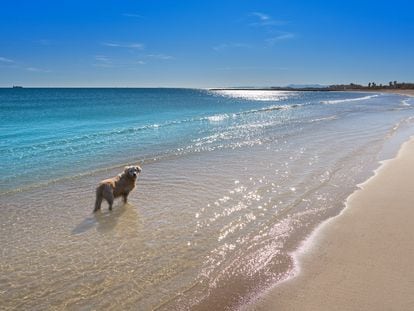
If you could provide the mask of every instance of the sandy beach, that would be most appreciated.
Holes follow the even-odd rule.
[[[299,266],[296,276],[274,287],[246,309],[251,310],[414,310],[414,273],[412,266],[414,259],[414,245],[412,240],[414,216],[414,192],[413,188],[414,176],[414,139],[408,142],[404,143],[396,158],[387,161],[377,170],[376,174],[348,198],[347,207],[340,215],[326,222],[313,233],[296,256]]]
[[[401,90],[401,89],[390,89],[386,90],[381,90],[381,92],[386,93],[391,93],[396,94],[409,96],[414,97],[414,90],[410,89]]]
[[[396,94],[406,96],[414,97],[414,90],[412,89],[371,89],[373,90],[367,89],[359,89],[354,91],[361,92],[366,92],[383,93]]]

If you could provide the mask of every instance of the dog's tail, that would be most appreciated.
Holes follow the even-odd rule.
[[[101,187],[98,187],[96,190],[96,197],[95,206],[93,212],[98,212],[96,211],[100,210],[102,201],[103,200],[102,191]]]

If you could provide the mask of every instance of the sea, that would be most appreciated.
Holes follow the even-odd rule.
[[[267,289],[299,272],[293,254],[319,224],[341,212],[348,196],[378,168],[381,162],[395,156],[401,144],[414,134],[414,98],[393,94],[349,92],[140,88],[24,88],[20,89],[0,89],[0,304],[4,310],[42,310],[49,309],[86,310],[104,309],[163,310],[236,310]],[[142,166],[142,172],[127,204],[117,200],[111,213],[103,202],[102,210],[94,214],[95,189],[100,180],[115,176],[132,164]]]

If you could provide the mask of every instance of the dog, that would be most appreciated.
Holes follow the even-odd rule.
[[[122,173],[115,177],[107,179],[101,181],[96,189],[96,200],[95,204],[94,213],[101,209],[101,205],[103,198],[107,201],[109,205],[109,210],[112,210],[112,206],[115,198],[122,196],[123,198],[123,202],[127,204],[127,199],[129,194],[135,187],[136,181],[138,177],[142,170],[140,166],[127,166]]]

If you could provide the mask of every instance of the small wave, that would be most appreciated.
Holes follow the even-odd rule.
[[[245,115],[258,113],[275,111],[282,110],[288,110],[293,108],[297,108],[303,106],[302,104],[294,104],[290,105],[274,105],[257,109],[255,109],[244,111],[239,112],[231,114],[219,114],[200,118],[196,118],[179,121],[177,121],[173,124],[176,124],[188,122],[204,121],[215,122],[219,122],[223,121],[227,119],[234,118]]]
[[[291,105],[274,105],[267,107],[256,109],[245,111],[240,112],[234,115],[242,115],[258,113],[264,112],[268,112],[280,110],[288,110],[293,108],[297,108],[303,106],[302,104],[295,104]]]
[[[338,116],[334,115],[332,116],[319,118],[315,119],[311,119],[310,122],[310,123],[317,122],[325,121],[334,120],[338,119]]]
[[[322,101],[319,103],[324,104],[336,104],[348,102],[352,102],[357,101],[366,100],[380,96],[376,94],[374,95],[370,95],[362,97],[356,98],[347,99],[331,100]]]
[[[218,122],[222,121],[231,117],[235,117],[245,115],[264,112],[268,112],[280,110],[288,110],[293,108],[297,108],[302,106],[302,104],[294,104],[292,105],[274,105],[257,109],[247,110],[248,111],[243,111],[230,115],[226,114],[222,114],[210,116],[203,118],[197,119],[193,119],[193,121],[200,120],[200,121],[207,120],[213,122]]]
[[[220,115],[215,115],[207,117],[206,119],[211,122],[220,122],[224,120],[229,118],[229,115],[225,114],[218,114]]]
[[[405,99],[401,101],[401,105],[404,106],[410,106],[412,105],[408,103],[410,99]]]
[[[300,104],[295,104],[291,105],[275,105],[259,109],[255,110],[252,110],[245,112],[247,114],[248,113],[265,112],[277,110],[286,110],[299,107],[303,105]]]
[[[247,130],[248,132],[249,133],[251,129],[259,129],[273,126],[278,125],[282,124],[281,123],[280,121],[270,121],[272,122],[256,123],[250,123],[238,125],[234,126],[229,128],[229,130]]]
[[[157,129],[178,124],[193,121],[189,119],[184,120],[167,122],[160,124],[151,124],[135,127],[130,127],[118,129],[114,129],[109,131],[101,131],[93,133],[85,134],[64,138],[51,139],[44,142],[36,143],[30,145],[22,144],[22,145],[2,150],[2,152],[13,154],[23,151],[26,153],[29,151],[34,151],[39,152],[43,150],[51,151],[50,147],[56,150],[62,150],[69,146],[73,149],[75,145],[83,146],[84,143],[90,144],[97,139],[101,137],[106,137],[106,138],[114,136],[131,135],[143,131],[148,130]]]

